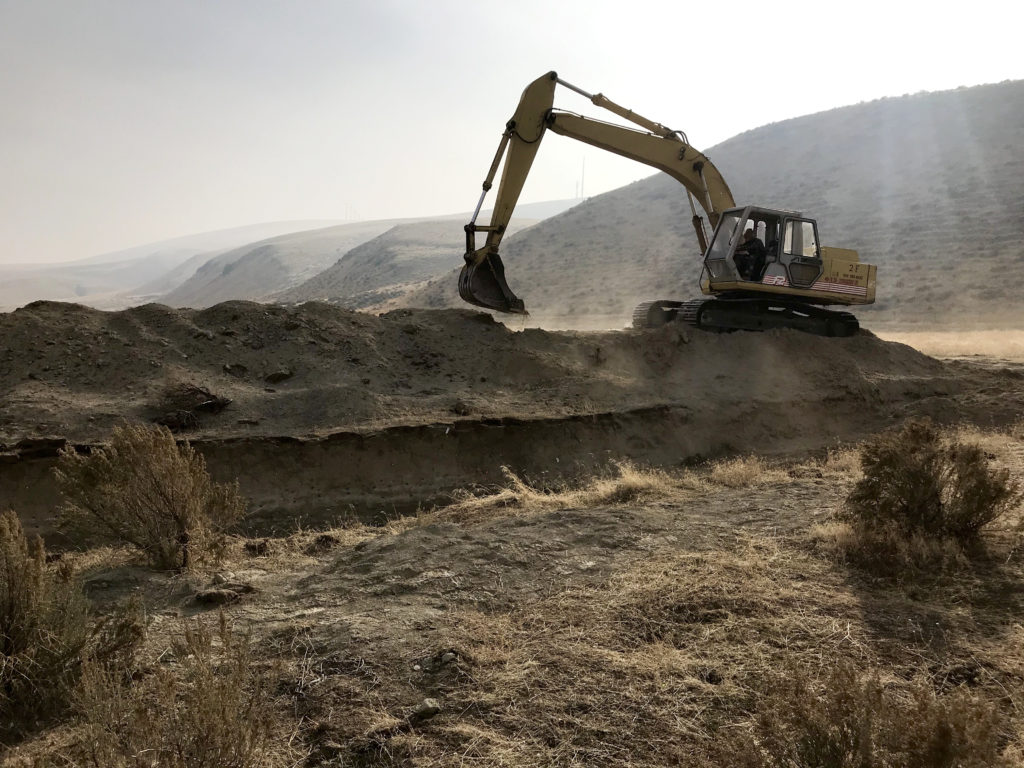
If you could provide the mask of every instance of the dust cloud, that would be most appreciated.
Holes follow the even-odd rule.
[[[1024,363],[1024,330],[989,330],[987,331],[908,331],[878,332],[876,336],[887,341],[893,341],[909,345],[930,356],[941,358],[988,357]]]

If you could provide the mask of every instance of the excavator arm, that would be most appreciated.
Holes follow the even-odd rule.
[[[721,212],[735,205],[731,192],[720,173],[706,156],[691,146],[682,132],[673,131],[616,104],[600,94],[592,95],[558,78],[556,72],[550,72],[530,84],[524,91],[514,115],[508,123],[483,186],[483,190],[471,220],[465,227],[467,242],[466,261],[459,278],[460,296],[468,302],[499,311],[525,314],[524,304],[508,287],[498,249],[520,195],[544,134],[548,130],[659,169],[678,180],[687,190],[695,229],[702,254],[708,247],[703,222],[693,203],[694,198],[707,215],[713,229]],[[588,118],[553,108],[555,87],[558,83],[590,99],[592,103],[640,126],[643,131]],[[503,157],[505,161],[489,225],[478,225],[476,221]],[[476,232],[487,232],[486,242],[479,248],[476,244]]]

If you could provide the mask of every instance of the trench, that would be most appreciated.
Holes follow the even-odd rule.
[[[321,527],[349,520],[376,524],[448,501],[457,489],[497,487],[505,480],[503,466],[539,486],[560,484],[607,470],[615,461],[628,460],[646,466],[673,468],[733,453],[790,453],[825,447],[840,439],[858,439],[881,424],[851,403],[816,402],[795,418],[791,402],[761,402],[723,414],[713,410],[661,405],[623,411],[540,419],[501,418],[394,427],[373,431],[339,431],[321,437],[257,436],[191,440],[191,444],[204,455],[210,473],[216,481],[237,481],[249,507],[240,529],[248,535],[281,535],[300,527]],[[16,509],[28,532],[41,534],[51,547],[76,547],[87,543],[69,540],[58,529],[59,496],[53,472],[63,440],[30,444],[0,465],[0,508]]]

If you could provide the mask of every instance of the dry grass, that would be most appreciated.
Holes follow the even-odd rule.
[[[463,608],[450,613],[439,647],[453,649],[458,661],[434,671],[427,690],[443,700],[445,716],[418,730],[383,729],[368,743],[355,739],[352,755],[372,753],[376,765],[608,766],[638,768],[669,765],[831,767],[1001,765],[1014,748],[1006,715],[1019,705],[1022,693],[996,682],[969,689],[925,673],[938,650],[921,641],[909,641],[897,650],[876,642],[876,620],[829,564],[770,540],[744,538],[734,547],[700,553],[684,552],[633,565],[599,586],[575,587],[508,612],[492,613]],[[390,684],[386,681],[363,706],[386,706]],[[885,610],[905,614],[895,602]],[[935,660],[937,670],[951,662]]]
[[[1004,716],[1019,724],[1022,695],[1015,671],[1024,668],[1004,647],[1013,640],[981,640],[975,623],[989,623],[975,583],[944,593],[940,584],[923,609],[891,582],[872,581],[879,591],[861,592],[833,557],[819,558],[798,545],[741,535],[736,545],[702,552],[661,553],[615,573],[603,584],[570,588],[509,611],[452,610],[438,647],[455,650],[458,662],[433,672],[426,690],[443,700],[445,716],[418,730],[377,729],[369,742],[354,739],[353,765],[631,766],[698,765],[802,766],[995,765],[1018,749]],[[656,479],[631,485],[623,503],[702,505],[719,490],[791,483],[790,473],[759,461],[740,458],[697,472],[659,473]],[[559,492],[543,492],[514,477],[498,494],[470,498],[455,505],[458,523],[590,504],[599,508],[615,497],[615,477]],[[882,548],[902,547],[901,561],[945,569],[967,562],[957,543],[889,531],[892,542],[869,541],[847,524],[833,523],[814,532],[819,546],[848,556],[856,540],[872,557]],[[858,452],[849,449],[832,451],[817,467],[853,482],[860,473]],[[364,713],[396,711],[384,678],[360,705]],[[985,670],[969,691],[955,682],[972,663]],[[943,626],[941,645],[916,627],[926,621]],[[854,733],[871,735],[872,749],[847,748]],[[793,677],[779,678],[780,670],[793,670]]]
[[[930,537],[917,533],[908,533],[894,526],[857,526],[845,521],[838,520],[812,526],[807,535],[816,549],[839,561],[850,563],[877,575],[900,577],[921,573],[955,570],[967,566],[968,556],[964,549],[955,539]]]
[[[766,541],[745,541],[734,549],[663,557],[627,570],[600,587],[572,589],[505,615],[461,611],[452,616],[449,641],[458,652],[461,667],[445,694],[451,708],[461,715],[438,727],[431,742],[407,744],[422,765],[449,765],[461,758],[468,764],[510,765],[659,766],[691,762],[746,715],[758,679],[794,655],[816,663],[842,655],[863,656],[862,634],[850,628],[846,615],[855,610],[848,599],[798,577],[815,563]]]
[[[957,544],[875,527],[869,531],[836,522],[811,531],[816,548],[804,545],[812,505],[838,502],[807,467],[852,483],[860,472],[856,452],[836,450],[820,461],[786,468],[748,457],[678,472],[649,471],[626,464],[578,486],[543,490],[510,473],[506,485],[490,495],[465,495],[452,506],[382,528],[356,526],[271,540],[259,556],[239,538],[227,541],[225,560],[268,572],[257,596],[237,609],[263,637],[251,645],[204,624],[205,639],[179,639],[162,659],[136,671],[134,686],[91,666],[81,697],[86,724],[74,728],[75,745],[60,749],[61,765],[254,766],[317,764],[360,766],[598,766],[640,768],[669,765],[720,766],[852,766],[998,765],[1023,752],[1015,732],[1024,723],[1024,662],[1018,603],[1020,569],[1016,563],[967,563]],[[525,560],[501,564],[487,554],[460,559],[453,545],[451,585],[439,592],[415,579],[419,563],[402,541],[414,524],[445,519],[457,540],[458,526],[567,508],[596,510],[595,519],[615,505],[626,505],[636,526],[609,538],[603,567],[561,578],[559,564]],[[376,554],[409,571],[398,592],[379,591],[379,572],[346,574],[343,593],[331,593],[324,559],[376,536],[390,539]],[[860,547],[869,555],[903,546],[902,562],[920,563],[921,570],[966,566],[939,580],[900,584],[853,573],[841,563]],[[749,495],[781,517],[736,529],[722,513]],[[517,579],[535,578],[524,599],[490,599],[478,585],[481,573],[494,580],[496,594]],[[427,696],[442,702],[439,716],[419,722],[409,712]],[[529,519],[494,528],[512,537]],[[650,533],[643,508],[657,506]]]
[[[854,479],[861,477],[862,472],[859,449],[852,447],[836,447],[828,450],[824,459],[817,464],[824,473],[834,474]]]
[[[216,557],[222,541],[222,531],[243,516],[244,506],[236,484],[215,484],[207,473],[204,459],[187,442],[178,447],[169,429],[161,426],[127,425],[115,428],[109,446],[97,449],[86,456],[80,455],[70,446],[61,453],[56,475],[64,501],[62,516],[69,528],[92,538],[98,533],[115,542],[130,544],[143,552],[153,565],[160,568],[179,569],[188,567],[196,557]]]
[[[848,661],[842,661],[820,680],[813,680],[799,667],[775,674],[764,683],[750,733],[727,738],[713,750],[719,764],[747,768],[770,768],[774,766],[794,766],[802,768],[880,768],[897,765],[903,768],[981,768],[1010,765],[1001,753],[1005,723],[994,704],[962,688],[939,697],[930,683],[920,680],[902,690],[884,687],[876,671],[866,674]]]
[[[278,538],[252,539],[241,536],[226,536],[217,565],[228,567],[244,566],[270,572],[281,572],[312,567],[324,556],[334,551],[352,547],[364,541],[397,532],[408,524],[400,520],[386,526],[373,526],[360,523],[355,523],[323,529],[299,529],[286,536]]]
[[[79,659],[90,639],[90,623],[84,598],[66,570],[55,571],[47,566],[42,540],[28,541],[16,514],[9,511],[0,515],[0,743],[5,742],[63,711],[69,691],[77,679]]]
[[[105,768],[246,768],[293,765],[297,754],[288,745],[287,733],[282,734],[272,706],[262,686],[248,640],[235,634],[223,616],[215,629],[202,621],[191,622],[153,670],[141,673],[141,678],[125,685],[124,670],[87,664],[75,702],[82,718],[72,752],[77,765]]]
[[[732,488],[753,487],[787,482],[791,479],[785,470],[768,464],[764,459],[758,456],[744,456],[717,462],[711,465],[706,478],[711,485]]]
[[[669,474],[660,470],[638,468],[630,462],[617,462],[611,473],[597,477],[579,486],[563,486],[548,490],[535,488],[506,467],[501,468],[507,480],[504,486],[494,491],[464,491],[454,494],[452,504],[421,514],[417,519],[420,525],[441,520],[463,523],[477,522],[498,517],[527,514],[536,514],[554,510],[597,506],[655,500],[666,495],[678,486],[678,482]],[[398,531],[404,527],[400,520],[397,525]]]
[[[678,500],[689,495],[706,493],[716,488],[744,488],[791,482],[792,478],[784,469],[771,465],[759,456],[745,456],[711,463],[700,469],[671,471],[639,467],[628,461],[615,462],[608,473],[597,476],[577,485],[564,485],[549,490],[535,487],[505,467],[506,484],[497,490],[465,491],[455,494],[451,504],[422,514],[416,519],[418,524],[445,521],[469,523],[513,515],[526,515],[573,508],[590,508],[623,504],[648,504],[669,499]],[[396,521],[391,528],[396,532],[408,527],[408,521]]]

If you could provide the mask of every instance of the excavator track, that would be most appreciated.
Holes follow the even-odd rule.
[[[728,332],[738,330],[761,331],[777,328],[788,328],[816,335],[831,337],[844,337],[853,335],[860,329],[858,320],[852,313],[829,310],[797,302],[776,301],[746,297],[736,298],[697,299],[684,302],[663,300],[642,303],[633,312],[633,328],[652,328],[679,321],[710,332]]]

